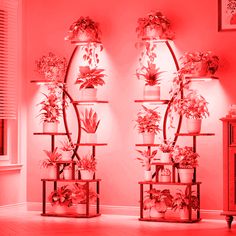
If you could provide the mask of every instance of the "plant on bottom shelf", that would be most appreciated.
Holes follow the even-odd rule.
[[[67,187],[69,186],[65,185],[60,187],[59,187],[49,195],[48,199],[52,206],[56,205],[70,207],[72,204],[72,198],[71,200],[72,191]]]
[[[140,151],[142,150],[135,150],[140,153],[142,157],[138,157],[135,159],[139,160],[142,165],[142,167],[144,167],[146,171],[150,171],[151,169],[151,163],[153,159],[157,153],[157,150],[152,151],[152,152],[148,150]]]
[[[94,88],[100,85],[101,86],[105,84],[105,82],[103,79],[105,76],[105,74],[103,74],[104,70],[105,69],[91,68],[88,66],[80,66],[79,69],[79,74],[76,80],[75,84],[79,84],[80,85],[79,89],[88,88]]]
[[[100,120],[98,120],[98,117],[96,111],[94,111],[91,107],[88,111],[87,107],[85,110],[86,111],[81,113],[82,117],[81,116],[81,121],[83,125],[82,129],[87,133],[95,133],[97,129],[100,122]]]
[[[47,168],[49,166],[53,166],[57,165],[55,164],[56,162],[61,160],[61,155],[58,151],[58,148],[57,147],[52,151],[43,150],[46,155],[47,155],[47,159],[43,160],[41,165],[43,168]]]
[[[59,57],[54,54],[55,53],[50,52],[49,53],[47,56],[43,56],[38,60],[36,60],[36,71],[40,74],[44,76],[44,78],[52,82],[62,82],[64,78],[66,72],[67,66],[67,61],[65,57]]]
[[[159,190],[154,188],[148,191],[147,192],[148,195],[146,196],[144,201],[143,208],[145,210],[154,210],[160,213],[164,213],[167,211],[168,207],[171,207],[172,205],[172,201],[173,197],[170,193],[170,191],[169,189]]]

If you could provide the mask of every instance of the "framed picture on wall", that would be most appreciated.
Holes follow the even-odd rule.
[[[223,31],[236,30],[236,0],[218,0],[218,31]]]

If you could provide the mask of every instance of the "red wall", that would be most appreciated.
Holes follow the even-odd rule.
[[[141,96],[141,85],[134,75],[137,64],[138,52],[134,46],[137,39],[135,31],[137,19],[151,10],[159,10],[171,20],[176,36],[174,43],[176,54],[180,55],[186,51],[198,50],[202,51],[211,50],[219,56],[221,65],[217,74],[220,78],[219,82],[204,83],[198,86],[202,94],[209,102],[210,118],[204,120],[203,128],[205,132],[216,132],[214,137],[201,138],[197,140],[198,145],[197,150],[201,156],[198,177],[202,183],[201,198],[202,196],[201,209],[222,209],[222,138],[220,117],[226,114],[229,104],[235,102],[236,98],[235,88],[236,84],[234,77],[236,73],[236,57],[233,53],[236,49],[235,40],[236,32],[217,32],[217,0],[194,0],[190,1],[182,0],[148,0],[144,1],[130,0],[111,1],[105,0],[89,0],[85,1],[75,0],[46,0],[38,1],[24,0],[24,41],[26,50],[25,55],[25,84],[28,96],[28,151],[27,160],[28,170],[27,197],[29,202],[41,202],[41,190],[39,160],[45,158],[42,149],[50,149],[50,138],[34,136],[31,134],[42,128],[37,117],[37,104],[40,96],[38,87],[28,82],[37,77],[35,71],[35,60],[51,51],[57,54],[69,58],[74,46],[64,40],[67,30],[72,22],[81,16],[89,16],[99,22],[103,33],[102,38],[105,49],[103,53],[105,58],[104,67],[106,67],[108,76],[106,85],[103,90],[103,96],[109,100],[109,104],[100,106],[102,121],[101,126],[98,131],[102,141],[107,141],[109,146],[98,149],[98,177],[102,178],[101,198],[102,204],[111,205],[138,205],[139,196],[138,181],[142,179],[143,171],[136,159],[135,143],[139,140],[137,132],[133,129],[135,116],[139,106],[133,102]],[[180,142],[186,144],[191,144],[191,140],[182,138]],[[169,62],[167,59],[165,63],[167,67]]]

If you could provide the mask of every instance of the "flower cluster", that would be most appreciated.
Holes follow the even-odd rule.
[[[91,155],[87,155],[85,156],[78,161],[77,164],[78,168],[82,170],[86,170],[94,172],[96,171],[96,165],[97,163],[95,158]]]
[[[198,166],[198,159],[199,155],[193,151],[192,147],[188,147],[188,146],[183,147],[175,146],[175,147],[172,153],[172,156],[174,163],[177,163],[179,168],[190,169],[188,168],[193,168]]]
[[[159,35],[160,38],[167,39],[173,39],[174,37],[174,33],[171,31],[170,26],[170,21],[160,12],[152,12],[148,14],[147,17],[141,18],[138,19],[138,25],[136,29],[137,34],[138,32],[138,37],[140,37],[142,38],[146,36],[146,28],[149,27],[152,29],[160,29],[163,31],[161,35]]]
[[[146,132],[151,133],[155,133],[155,134],[160,131],[159,122],[160,124],[161,117],[159,112],[154,109],[150,109],[142,105],[142,107],[143,109],[139,111],[137,115],[139,117],[134,121],[136,121],[138,128],[139,133],[143,133]]]
[[[173,104],[174,111],[178,112],[180,115],[184,115],[186,118],[195,119],[200,119],[205,118],[210,115],[207,107],[207,103],[208,104],[204,97],[197,93],[196,91],[192,90],[182,99],[176,99],[174,100],[172,106]]]
[[[65,40],[74,40],[77,38],[78,34],[85,33],[88,35],[91,41],[100,41],[100,38],[101,32],[99,28],[99,24],[91,19],[90,17],[81,17],[70,26],[68,34],[65,38]]]
[[[65,57],[59,57],[54,54],[55,53],[50,52],[49,53],[47,56],[43,56],[38,60],[36,60],[36,71],[40,73],[42,75],[47,79],[53,82],[62,82],[63,79],[65,75],[67,67],[67,61]]]

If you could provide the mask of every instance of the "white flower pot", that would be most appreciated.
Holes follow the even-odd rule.
[[[168,163],[172,162],[171,159],[171,154],[170,153],[166,153],[162,152],[161,154],[160,161],[162,163]]]
[[[54,213],[59,214],[64,214],[68,211],[68,207],[66,206],[64,206],[56,204],[55,205],[54,204],[52,208]]]
[[[82,204],[80,203],[76,205],[76,213],[79,214],[84,214],[82,215],[86,214],[86,204]]]
[[[150,210],[149,214],[151,218],[164,218],[165,214],[164,212],[158,212],[156,208],[154,207],[153,206]]]
[[[162,182],[168,183],[171,182],[171,176],[169,175],[170,176],[164,175],[162,176],[161,174],[159,181]]]
[[[145,38],[150,39],[160,39],[163,33],[163,31],[162,27],[157,27],[153,28],[149,26],[146,26],[145,29]]]
[[[83,180],[92,180],[94,175],[94,172],[92,171],[84,170],[80,170],[81,178]]]
[[[63,175],[65,180],[71,180],[72,178],[72,169],[70,168],[66,168],[66,166],[63,170]]]
[[[87,143],[97,143],[97,134],[95,133],[87,133]]]
[[[145,85],[144,90],[144,100],[160,100],[160,86],[154,85],[156,86]]]
[[[152,181],[152,174],[151,170],[145,170],[144,173],[144,180],[147,181]]]
[[[79,30],[77,34],[74,38],[73,40],[72,38],[72,43],[81,42],[87,42],[95,40],[93,39],[93,35],[90,33],[86,31]]]
[[[146,132],[142,133],[143,137],[143,144],[154,144],[155,137],[155,133],[151,133]]]
[[[72,159],[72,157],[73,151],[65,151],[62,153],[61,160],[64,161],[71,161]]]
[[[189,219],[189,211],[187,207],[183,207],[183,209],[180,209],[179,212],[180,219],[185,220]]]
[[[187,132],[190,133],[200,133],[201,129],[201,125],[202,121],[201,119],[187,119]]]
[[[97,89],[95,88],[85,88],[81,90],[81,99],[79,100],[86,101],[90,101],[97,100]]]
[[[57,133],[58,131],[58,124],[60,123],[56,122],[43,122],[43,133]]]
[[[57,167],[54,165],[50,165],[46,168],[47,170],[47,178],[50,179],[57,179]]]
[[[178,169],[179,176],[180,178],[180,182],[183,183],[192,183],[193,175],[194,171],[193,167],[192,169]]]

